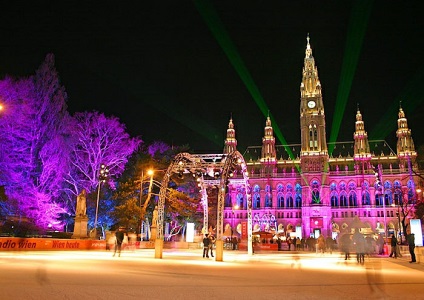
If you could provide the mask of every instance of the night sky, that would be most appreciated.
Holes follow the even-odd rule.
[[[239,151],[243,153],[247,146],[261,145],[267,113],[260,109],[247,86],[235,68],[234,57],[245,67],[244,73],[249,75],[277,124],[287,142],[300,143],[299,112],[301,76],[308,32],[323,91],[328,141],[335,113],[343,116],[337,141],[353,141],[356,109],[358,102],[369,134],[385,140],[396,150],[397,111],[401,100],[417,148],[424,143],[421,122],[424,116],[424,62],[422,58],[424,30],[421,1],[203,1],[30,1],[4,1],[1,6],[0,47],[0,75],[27,76],[33,74],[48,53],[54,53],[60,78],[67,91],[69,112],[95,110],[117,117],[126,124],[129,134],[140,136],[146,142],[161,140],[174,145],[189,144],[196,153],[218,153],[222,151],[229,118],[233,116]],[[227,37],[225,44],[233,46],[233,56],[227,56],[213,29]],[[345,114],[335,109],[338,96],[343,91],[347,100]],[[343,61],[355,56],[350,39],[357,48],[357,63],[348,66],[342,77]],[[216,14],[215,25],[212,29],[204,16]],[[386,136],[379,136],[378,124],[391,129]],[[340,89],[342,78],[352,78],[345,81],[345,88]],[[389,114],[391,106],[397,109]],[[392,119],[385,121],[388,113]]]

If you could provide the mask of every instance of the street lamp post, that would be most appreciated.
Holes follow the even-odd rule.
[[[153,169],[149,169],[146,174],[150,177],[147,198],[143,205],[142,205],[143,185],[144,176],[144,172],[142,172],[142,175],[140,181],[140,207],[141,211],[140,218],[140,237],[142,236],[143,232],[143,225],[144,219],[148,205],[150,201],[152,193],[152,189],[154,181],[153,179],[154,171]]]
[[[97,239],[97,229],[98,213],[99,203],[100,193],[101,183],[106,181],[107,178],[109,174],[109,171],[106,165],[105,164],[101,164],[100,170],[99,173],[99,178],[97,195],[96,208],[95,214],[94,229],[94,238]]]

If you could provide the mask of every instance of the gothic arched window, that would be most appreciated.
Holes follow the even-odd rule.
[[[281,192],[277,194],[277,198],[278,206],[279,208],[283,208],[284,206],[284,199],[283,192],[282,194]]]
[[[312,193],[312,203],[316,204],[320,204],[321,203],[320,194],[318,190],[313,190]]]
[[[407,184],[408,190],[408,202],[413,203],[415,203],[415,185],[413,181],[412,180],[408,180]]]
[[[356,207],[357,205],[357,200],[356,193],[353,191],[352,190],[349,194],[349,206],[352,207]]]
[[[311,184],[312,192],[312,203],[316,204],[320,204],[321,202],[319,190],[319,184],[317,180],[313,180]]]
[[[253,197],[254,201],[253,202],[253,208],[260,208],[260,197],[259,193],[255,193]]]
[[[293,208],[294,203],[293,202],[293,198],[291,194],[287,195],[286,203],[286,207],[291,208]]]
[[[383,200],[383,195],[377,191],[375,194],[375,200],[376,206],[381,206],[383,205],[382,198]]]
[[[340,207],[348,207],[348,202],[347,197],[345,192],[343,192],[340,196]]]
[[[295,205],[296,208],[301,208],[302,206],[302,199],[300,194],[296,194],[296,198]]]
[[[232,205],[231,196],[228,192],[225,197],[225,207],[231,207]]]
[[[310,124],[309,127],[309,146],[310,150],[318,150],[318,141],[317,132],[317,128],[316,124]]]
[[[393,201],[392,193],[391,190],[386,190],[384,196],[385,201],[385,205],[391,205]]]
[[[265,207],[272,207],[272,198],[271,193],[267,193],[265,196]]]
[[[334,207],[338,207],[338,199],[337,194],[336,192],[332,192],[331,197],[331,206]]]
[[[368,191],[365,191],[362,195],[362,204],[365,205],[371,205],[370,195]]]
[[[394,204],[397,205],[403,205],[402,192],[400,189],[396,189],[394,193]]]
[[[242,193],[238,193],[237,196],[237,204],[239,208],[244,208],[244,195]]]

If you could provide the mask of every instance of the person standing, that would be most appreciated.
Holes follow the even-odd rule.
[[[351,259],[350,258],[350,253],[351,241],[352,243],[350,234],[346,233],[342,235],[340,242],[341,246],[341,250],[345,255],[345,260]]]
[[[329,235],[326,239],[325,244],[326,244],[326,248],[331,255],[334,247],[334,241]]]
[[[410,229],[408,229],[408,233],[406,237],[409,248],[410,256],[411,254],[411,259],[410,263],[414,263],[416,262],[415,249],[415,238],[414,234],[410,232]]]
[[[299,251],[301,250],[301,241],[299,237],[297,237],[296,240],[296,250]]]
[[[115,233],[116,240],[115,241],[115,247],[113,257],[118,251],[118,255],[120,258],[121,251],[121,247],[125,236],[124,229],[123,227],[119,227],[119,228]]]
[[[389,256],[390,257],[391,257],[397,258],[397,253],[396,249],[397,247],[397,243],[398,243],[396,238],[394,234],[392,234],[391,241],[391,252]]]
[[[364,264],[365,250],[365,240],[364,236],[360,233],[359,228],[355,228],[355,232],[353,236],[352,237],[353,241],[355,244],[357,260],[358,263],[363,264]]]
[[[232,241],[232,246],[233,244],[232,249],[233,250],[238,250],[238,238],[235,236],[233,236]]]
[[[209,250],[210,240],[207,233],[206,235],[205,233],[205,237],[203,239],[203,258],[205,257],[209,258],[209,253],[208,255]]]
[[[281,251],[281,240],[279,236],[278,236],[276,240],[278,248],[278,251]]]
[[[385,242],[383,237],[379,233],[377,240],[378,251],[379,255],[384,255],[384,246]]]
[[[320,235],[317,240],[317,254],[318,252],[322,254],[325,252],[325,237],[322,235]]]
[[[213,253],[213,249],[215,242],[215,238],[211,233],[209,238],[210,242],[209,240],[210,243],[209,245],[210,253],[211,257],[214,257]]]

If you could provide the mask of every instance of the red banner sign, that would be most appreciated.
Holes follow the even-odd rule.
[[[43,250],[106,250],[106,241],[102,240],[80,240],[74,239],[70,240],[66,239],[54,239],[32,238],[23,238],[8,237],[4,238],[0,238],[0,251],[20,251]]]

